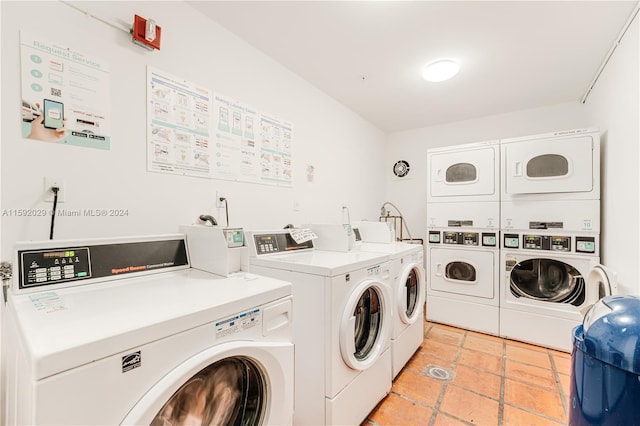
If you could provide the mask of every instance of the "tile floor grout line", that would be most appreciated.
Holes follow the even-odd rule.
[[[564,391],[559,375],[553,354],[548,350],[550,360],[552,367],[552,369],[558,390],[565,414],[567,422],[569,418],[569,412],[568,403],[569,395],[564,395]]]
[[[509,406],[536,416],[541,417],[546,419],[557,423],[564,424],[562,419],[555,418],[550,416],[546,414],[531,410],[531,409],[524,407],[519,406],[513,403],[505,403],[505,406]],[[509,425],[505,425],[503,426],[507,426]]]
[[[441,403],[444,398],[444,395],[448,387],[449,381],[445,381],[434,405],[434,409],[431,418],[429,422],[429,426],[434,426],[439,412]],[[455,371],[455,367],[460,356],[463,343],[466,335],[466,331],[465,331],[462,338],[457,350],[456,355],[453,360],[450,364],[450,369]]]
[[[507,344],[506,339],[503,339],[502,344],[502,367],[500,385],[499,403],[498,422],[498,426],[502,426],[504,423],[504,397],[505,391],[506,369],[506,365],[507,357],[506,353],[507,349]]]

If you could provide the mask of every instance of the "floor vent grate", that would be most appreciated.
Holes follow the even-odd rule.
[[[439,380],[444,381],[452,381],[455,377],[455,372],[451,371],[436,365],[428,365],[423,369],[423,373],[429,377]]]

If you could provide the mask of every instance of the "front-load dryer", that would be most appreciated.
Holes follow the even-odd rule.
[[[501,177],[501,201],[515,201],[582,200],[600,200],[600,134],[598,129],[587,128],[552,133],[505,139],[500,141],[502,170]]]
[[[490,334],[499,335],[499,278],[498,274],[499,256],[499,235],[497,230],[448,228],[440,230],[429,230],[426,256],[428,276],[427,280],[426,313],[427,320],[451,325]]]
[[[387,254],[356,251],[338,252],[315,250],[312,240],[295,242],[289,229],[272,231],[248,231],[245,236],[248,247],[248,268],[250,272],[290,281],[293,286],[293,296],[296,302],[296,316],[294,328],[295,360],[295,399],[294,424],[360,424],[391,389],[391,357],[389,343],[392,326],[391,322],[392,302],[389,285],[390,267]]]
[[[427,203],[456,202],[454,203],[468,202],[491,201],[496,202],[500,201],[500,182],[499,178],[500,154],[499,141],[482,142],[430,149],[427,152],[427,159],[429,174],[427,189]]]
[[[516,233],[506,232],[502,235],[502,245],[500,267],[501,296],[500,301],[500,336],[527,342],[568,352],[572,350],[572,329],[581,323],[587,308],[605,296],[616,293],[615,275],[599,264],[599,239],[597,235],[564,232],[542,231],[528,231]]]
[[[17,245],[14,258],[16,268],[3,322],[3,345],[8,402],[4,424],[12,425],[221,424],[291,424],[293,415],[293,362],[291,285],[285,281],[248,274],[225,278],[190,268],[183,235],[150,237],[32,242]]]

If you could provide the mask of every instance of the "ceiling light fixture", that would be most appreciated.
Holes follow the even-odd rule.
[[[440,59],[430,63],[423,68],[422,73],[422,78],[430,82],[441,82],[450,79],[458,73],[459,69],[459,64],[455,61],[451,59]]]

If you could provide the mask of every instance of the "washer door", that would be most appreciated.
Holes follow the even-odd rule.
[[[340,349],[343,360],[351,369],[363,370],[369,367],[377,360],[387,344],[390,324],[389,319],[390,313],[388,291],[383,283],[370,280],[366,280],[358,284],[347,300],[340,325]]]
[[[585,301],[585,281],[580,272],[573,266],[558,259],[534,258],[522,261],[514,265],[510,273],[510,289],[513,295],[541,301],[557,303],[569,303],[575,306],[579,306]]]
[[[213,347],[198,354],[173,370],[152,387],[129,413],[121,424],[147,424],[155,426],[196,424],[219,425],[260,425],[271,421],[267,417],[274,397],[273,393],[286,396],[291,394],[292,377],[288,377],[281,363],[292,358],[292,344],[273,345],[273,354],[260,348],[253,342],[242,342],[242,348],[230,349],[239,346],[240,342]],[[292,413],[270,413],[274,418],[291,419]],[[277,360],[278,352],[282,352],[283,360]]]
[[[399,277],[396,290],[396,299],[397,303],[396,308],[401,321],[406,324],[413,324],[419,317],[424,301],[424,276],[420,267],[414,263],[405,265]]]

